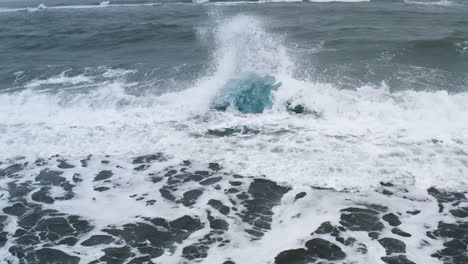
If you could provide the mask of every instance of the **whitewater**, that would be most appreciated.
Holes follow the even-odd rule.
[[[89,153],[111,153],[128,154],[150,152],[156,149],[182,160],[193,157],[203,160],[224,160],[232,171],[243,171],[247,174],[264,174],[280,181],[319,184],[330,187],[363,186],[374,185],[383,180],[410,179],[420,182],[422,187],[441,186],[455,188],[460,187],[460,180],[465,183],[467,170],[462,142],[467,142],[468,124],[462,121],[468,119],[467,93],[451,95],[446,92],[421,92],[405,91],[391,94],[384,83],[379,87],[360,87],[354,91],[340,90],[327,83],[318,83],[295,79],[292,75],[295,66],[277,37],[263,31],[259,18],[241,15],[220,23],[215,31],[218,48],[214,53],[215,70],[195,81],[194,86],[184,91],[167,93],[162,95],[134,96],[125,92],[125,88],[136,85],[125,81],[126,71],[114,73],[118,78],[100,83],[97,90],[81,94],[35,92],[30,89],[12,94],[1,94],[0,99],[3,136],[1,142],[3,159],[27,153],[33,157],[48,156],[55,154],[85,155]],[[241,114],[234,109],[219,113],[210,109],[210,101],[229,79],[240,77],[252,72],[260,76],[272,75],[283,85],[272,95],[273,107],[260,115]],[[32,80],[25,87],[34,88],[49,84],[70,85],[75,89],[94,83],[93,76],[63,74],[44,80]],[[257,135],[236,135],[218,138],[204,136],[208,130],[247,127],[261,132]],[[320,119],[312,115],[294,115],[287,111],[287,103],[300,104],[321,114]],[[453,171],[446,168],[454,164]]]

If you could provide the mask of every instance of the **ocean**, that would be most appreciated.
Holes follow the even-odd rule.
[[[0,0],[0,209],[0,263],[74,264],[113,263],[302,264],[311,263],[468,264],[468,0],[322,0],[300,1],[124,0],[99,2],[91,0]]]

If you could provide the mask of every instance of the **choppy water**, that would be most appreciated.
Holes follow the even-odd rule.
[[[311,249],[316,241],[306,244],[309,239],[324,238],[342,247],[328,261],[354,263],[466,263],[468,236],[466,228],[468,163],[468,3],[462,0],[280,1],[107,1],[0,1],[0,197],[3,209],[0,257],[12,263],[88,263],[98,259],[106,263],[192,263],[222,263],[230,259],[236,263],[298,263],[327,258]],[[373,230],[350,225],[347,216],[358,206],[370,220],[385,223]],[[372,239],[370,232],[405,240],[406,250],[388,253],[385,240]],[[392,213],[400,217],[401,228],[413,236],[402,236],[379,217]],[[327,220],[342,234],[309,234]],[[89,248],[82,244],[93,235],[104,235],[102,243]],[[232,212],[218,212],[210,200],[218,200]],[[296,202],[295,195],[302,191],[308,195]],[[134,157],[152,154],[154,158],[139,160]],[[298,251],[281,253],[292,248],[304,248]],[[423,211],[417,215],[405,212],[414,210]],[[355,242],[339,241],[351,237]]]

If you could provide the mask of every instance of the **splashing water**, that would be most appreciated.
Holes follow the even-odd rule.
[[[263,113],[264,110],[272,107],[272,91],[276,91],[282,84],[275,82],[275,78],[270,76],[261,77],[251,74],[242,79],[235,79],[229,80],[227,84],[222,88],[219,95],[213,99],[211,103],[215,109],[224,110],[230,106],[234,106],[238,110],[243,113]]]

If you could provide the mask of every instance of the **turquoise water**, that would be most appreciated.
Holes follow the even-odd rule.
[[[281,83],[277,83],[274,77],[268,76],[261,77],[254,74],[249,74],[246,78],[234,79],[229,80],[225,86],[220,90],[220,94],[214,98],[211,104],[214,109],[224,109],[231,107],[243,113],[260,113],[272,107],[272,92],[277,90],[281,85]]]

